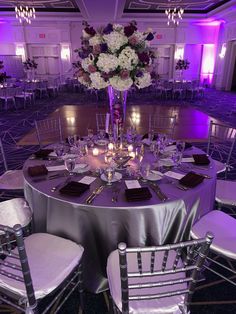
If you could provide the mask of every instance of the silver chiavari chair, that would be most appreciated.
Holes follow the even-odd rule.
[[[17,109],[15,100],[16,90],[14,87],[7,87],[3,88],[3,90],[2,95],[0,95],[0,99],[4,101],[5,110],[9,109],[9,103],[11,102],[15,108],[16,109]]]
[[[26,107],[26,106],[27,101],[30,105],[31,104],[32,98],[30,94],[24,92],[24,89],[21,87],[17,87],[16,90],[15,98],[18,99],[19,99],[23,100],[23,105],[25,109]]]
[[[207,154],[214,158],[215,166],[216,164],[217,173],[220,173],[226,171],[226,176],[228,171],[231,169],[230,164],[231,157],[235,143],[236,139],[236,129],[223,124],[218,123],[211,121],[210,124],[208,139]]]
[[[38,306],[43,298],[53,294],[53,297],[49,304],[42,310],[40,310],[40,314],[48,313],[50,309],[56,314],[75,289],[79,289],[82,307],[82,272],[81,261],[84,250],[82,246],[68,240],[50,234],[42,233],[38,233],[30,235],[24,239],[22,229],[20,225],[16,225],[12,228],[0,224],[0,232],[4,232],[4,238],[0,243],[1,262],[0,273],[0,302],[10,305],[22,312],[26,313],[35,314],[39,313]]]
[[[187,314],[189,304],[197,283],[199,273],[203,265],[213,239],[213,235],[207,232],[206,237],[198,240],[190,241],[160,246],[127,248],[125,243],[120,243],[117,250],[112,252],[108,258],[107,271],[109,286],[112,299],[114,312],[124,314],[133,313],[154,313],[157,307],[160,313],[164,313],[171,308],[173,313],[183,313]]]
[[[35,119],[35,125],[38,142],[41,148],[44,144],[46,144],[57,142],[55,141],[61,142],[63,141],[62,130],[60,117],[58,118],[54,118],[36,121]]]
[[[149,131],[153,131],[156,133],[163,133],[167,134],[171,137],[173,138],[176,124],[177,117],[175,116],[166,116],[154,115],[150,114],[149,117]]]
[[[47,97],[49,97],[48,91],[47,86],[48,88],[48,84],[47,81],[40,81],[36,83],[36,89],[39,93],[39,96],[41,99],[44,94]]]

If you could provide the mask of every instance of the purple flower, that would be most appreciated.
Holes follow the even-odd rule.
[[[111,33],[113,30],[113,26],[110,22],[104,29],[103,32],[103,34],[107,34],[106,35]]]
[[[84,29],[86,33],[90,35],[90,36],[94,36],[96,33],[96,32],[93,27],[88,27],[90,26],[87,27]]]
[[[108,48],[107,44],[105,43],[102,43],[100,46],[102,54],[103,53],[107,52]]]
[[[87,50],[82,50],[84,49],[80,50],[78,54],[81,59],[84,59],[88,57],[89,53],[89,51]]]
[[[144,52],[140,53],[138,55],[140,61],[145,64],[149,64],[150,59],[148,54]]]
[[[145,40],[150,41],[154,39],[154,35],[151,33],[149,33],[146,38]]]
[[[124,32],[125,36],[130,37],[137,29],[137,27],[135,25],[131,24],[129,25],[124,27]]]
[[[144,75],[142,71],[137,71],[136,76],[137,77],[143,77],[143,75]]]

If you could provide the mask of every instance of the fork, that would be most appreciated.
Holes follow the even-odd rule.
[[[120,188],[118,187],[114,187],[112,191],[112,202],[117,202],[118,201],[118,197],[120,190]]]

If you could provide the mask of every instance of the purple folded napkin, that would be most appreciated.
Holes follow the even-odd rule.
[[[53,149],[41,149],[33,154],[36,156],[34,157],[39,158],[44,158],[48,156],[52,151],[53,153]]]
[[[192,156],[194,160],[195,164],[200,165],[209,165],[210,163],[210,161],[207,155],[205,154],[193,154]]]
[[[152,195],[149,190],[148,187],[142,187],[140,188],[126,189],[125,192],[126,197],[127,201],[139,201],[148,200],[152,198]]]
[[[47,175],[48,171],[45,165],[38,165],[36,166],[28,167],[28,172],[29,176],[33,177],[38,176]]]
[[[79,182],[71,181],[59,190],[60,193],[65,195],[74,196],[78,196],[82,195],[85,191],[89,189],[89,185],[85,184]]]
[[[204,178],[204,177],[200,175],[193,172],[190,172],[187,174],[181,179],[179,181],[180,184],[187,187],[192,188],[196,187],[198,185],[203,182]]]

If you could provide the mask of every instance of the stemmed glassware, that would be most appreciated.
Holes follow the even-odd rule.
[[[66,158],[65,161],[65,166],[71,176],[73,175],[73,171],[75,167],[76,162],[76,158],[72,157],[68,157],[70,158]]]
[[[107,185],[112,185],[112,181],[114,177],[115,173],[115,168],[113,167],[109,167],[105,169],[104,174],[107,180]]]
[[[140,173],[143,179],[141,180],[146,181],[147,181],[148,175],[149,177],[151,167],[149,163],[145,163],[141,165],[140,169]]]
[[[54,152],[55,152],[57,156],[59,161],[63,160],[62,159],[62,157],[65,153],[64,146],[63,144],[59,144],[54,147]]]

